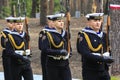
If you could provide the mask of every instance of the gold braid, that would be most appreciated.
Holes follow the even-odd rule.
[[[50,33],[48,32],[46,32],[49,39],[49,40],[54,47],[56,48],[60,48],[64,43],[65,42],[61,41],[60,44],[56,45]]]
[[[94,48],[91,43],[90,39],[86,33],[84,32],[82,32],[84,35],[88,45],[91,50],[96,52],[97,51],[101,49],[102,48],[102,44],[99,44],[97,48]]]
[[[20,48],[24,47],[25,43],[23,42],[19,45],[16,44],[14,39],[13,39],[12,35],[8,34],[9,40],[10,40],[12,45],[17,49],[22,49]]]

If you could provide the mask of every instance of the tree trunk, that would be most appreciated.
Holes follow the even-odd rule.
[[[73,16],[75,11],[75,5],[74,5],[76,0],[69,0],[70,2],[70,10],[71,16]],[[65,4],[66,2],[66,0],[65,0]],[[66,7],[67,7],[67,6],[66,5]]]
[[[54,0],[50,0],[49,3],[49,14],[51,14],[52,15],[54,11]]]
[[[40,11],[41,9],[40,13],[41,11],[40,16],[40,24],[41,26],[45,26],[47,23],[47,19],[46,19],[48,7],[47,4],[48,4],[48,0],[41,0],[40,5],[41,3]]]
[[[31,13],[31,17],[35,17],[36,13],[36,9],[37,1],[36,0],[32,0],[32,8]]]
[[[81,0],[81,13],[83,16],[85,12],[84,9],[84,0]]]
[[[120,72],[120,10],[115,9],[115,10],[110,9],[111,22],[110,31],[110,36],[111,50],[112,56],[114,57],[115,61],[112,65],[112,69],[110,70],[112,70],[112,74],[119,74]],[[113,4],[117,4],[120,5],[120,0],[110,0],[111,2],[109,3]]]
[[[0,0],[0,14],[3,14],[2,13],[2,9],[3,3],[2,5],[3,1],[4,0]],[[1,19],[1,15],[0,16]]]
[[[85,14],[90,13],[92,12],[92,8],[93,0],[88,0],[87,4],[84,5],[87,5],[87,9],[86,7],[87,11],[85,13]]]
[[[3,0],[3,5],[5,6],[9,6],[9,0]]]

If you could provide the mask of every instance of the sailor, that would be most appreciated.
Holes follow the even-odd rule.
[[[83,29],[78,33],[77,44],[77,50],[80,55],[81,53],[82,59],[82,74],[83,80],[110,80],[110,76],[108,71],[108,67],[110,67],[106,64],[110,64],[114,61],[112,57],[111,59],[110,52],[108,51],[107,50],[106,37],[106,33],[105,33],[102,31],[101,30],[102,20],[104,13],[89,13],[91,14],[87,14],[86,17],[88,21],[88,26]]]
[[[5,18],[6,22],[7,22],[6,25],[7,27],[2,30],[4,31],[1,31],[1,36],[2,34],[1,39],[1,45],[3,49],[2,54],[2,62],[3,60],[2,64],[3,62],[4,77],[5,80],[13,80],[11,74],[12,74],[11,71],[11,67],[10,63],[11,65],[11,60],[9,56],[6,51],[6,49],[5,49],[7,45],[6,44],[7,40],[8,42],[8,34],[12,32],[11,31],[15,30],[14,29],[14,23],[15,17],[10,17],[12,16]]]
[[[11,58],[11,62],[12,76],[13,80],[22,80],[22,76],[24,79],[25,80],[33,80],[33,75],[31,66],[30,57],[31,53],[30,55],[30,49],[28,49],[28,42],[29,40],[27,36],[30,36],[23,31],[24,19],[26,18],[22,17],[17,17],[15,21],[14,19],[15,25],[15,30],[13,31],[9,34],[8,35],[8,42],[6,43],[7,47],[6,45],[6,50],[9,55]]]
[[[54,25],[53,19],[54,21],[53,15],[48,15],[46,16],[47,18],[47,24],[44,29],[40,31],[39,35],[38,46],[41,51],[41,56],[40,57],[42,70],[42,76],[43,74],[42,79],[43,80],[48,80],[47,77],[48,77],[47,74],[47,67],[46,69],[47,65],[47,54],[45,53],[41,50],[42,46],[41,43],[42,45],[42,39],[43,39],[45,34],[46,34],[47,31],[51,31],[55,30]]]
[[[47,68],[48,80],[72,80],[71,77],[71,73],[69,65],[69,56],[68,58],[69,53],[67,51],[67,40],[66,31],[62,28],[64,28],[64,24],[63,17],[66,15],[63,13],[58,13],[60,14],[56,14],[51,17],[54,19],[52,19],[54,23],[54,29],[52,30],[46,31],[42,38],[41,49],[42,52],[47,55]]]

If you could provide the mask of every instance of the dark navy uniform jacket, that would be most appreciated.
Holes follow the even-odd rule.
[[[39,40],[39,44],[42,44],[38,46],[40,47],[39,48],[42,52],[42,53],[47,55],[48,56],[48,60],[47,65],[62,66],[68,65],[69,64],[68,59],[64,60],[62,59],[56,60],[58,59],[53,59],[53,55],[55,57],[59,57],[64,55],[60,54],[60,52],[62,49],[66,49],[67,51],[67,41],[66,43],[67,40],[66,31],[62,31],[62,34],[58,33],[55,29],[49,29],[49,31],[45,30],[43,30],[40,34],[40,36],[42,36],[41,40]]]
[[[104,58],[101,56],[91,54],[94,53],[98,53],[102,54],[102,53],[106,52],[106,34],[102,32],[101,31],[97,33],[95,32],[91,29],[86,27],[86,28],[82,30],[83,31],[78,33],[77,44],[77,50],[82,56],[82,62],[83,66],[82,66],[84,70],[100,71],[102,71],[106,69],[107,69],[107,67],[104,62]],[[84,36],[87,35],[87,37]],[[103,47],[100,46],[102,45]]]
[[[26,51],[24,50],[28,49],[27,39],[26,38],[27,34],[24,32],[20,34],[19,33],[14,31],[15,32],[11,32],[11,34],[8,34],[8,38],[9,38],[8,42],[5,44],[7,44],[6,49],[8,55],[11,56],[12,60],[13,58],[15,62],[19,64],[21,64],[21,63],[18,62],[22,62],[22,64],[23,64],[27,62],[29,62],[29,60],[23,57],[25,56],[17,54],[16,55],[15,50],[21,50]]]

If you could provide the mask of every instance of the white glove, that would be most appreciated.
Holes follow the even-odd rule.
[[[30,49],[26,49],[28,50],[25,50],[25,54],[28,55],[30,55]]]
[[[110,53],[109,52],[105,52],[104,54],[103,52],[103,56],[110,56]]]
[[[91,54],[101,56],[101,54],[99,53],[93,53]]]
[[[70,53],[67,54],[67,55],[63,57],[64,60],[68,59],[70,55]]]

